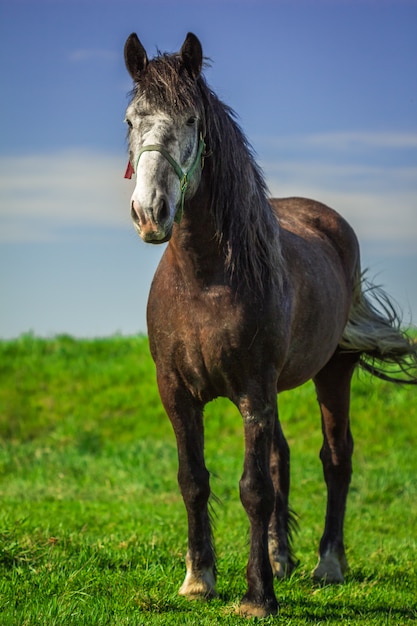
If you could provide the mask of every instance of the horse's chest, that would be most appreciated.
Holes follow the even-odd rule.
[[[175,350],[175,367],[181,379],[188,387],[193,394],[207,401],[212,398],[220,395],[230,397],[234,396],[237,389],[241,388],[242,372],[242,357],[238,331],[235,326],[218,320],[217,324],[208,324],[197,329],[192,333],[185,334],[177,344]]]
[[[156,303],[151,293],[148,312],[149,334],[152,353],[158,369],[165,370],[169,369],[174,376],[189,388],[193,394],[206,400],[217,395],[230,395],[235,388],[239,386],[240,372],[242,365],[242,345],[250,345],[256,332],[244,319],[243,305],[232,301],[226,289],[220,287],[197,295],[181,292]]]

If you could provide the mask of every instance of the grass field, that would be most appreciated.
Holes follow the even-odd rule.
[[[174,438],[158,397],[146,338],[114,338],[92,341],[77,341],[65,336],[43,341],[29,335],[0,345],[0,625],[179,625],[248,624],[256,622],[236,617],[232,611],[245,589],[245,569],[248,551],[247,521],[239,500],[238,483],[242,466],[242,427],[239,415],[231,404],[220,400],[207,407],[207,464],[212,473],[213,503],[219,575],[217,600],[207,603],[190,603],[176,594],[183,578],[186,546],[186,519],[176,480],[177,462]],[[275,583],[281,611],[277,617],[264,620],[265,624],[307,625],[334,624],[393,625],[410,624],[417,619],[417,407],[415,391],[368,378],[364,373],[354,379],[352,410],[353,433],[355,438],[354,471],[346,522],[346,539],[350,567],[344,586],[324,587],[313,586],[310,577],[323,524],[325,493],[318,453],[321,443],[319,416],[311,383],[280,398],[280,415],[292,452],[292,506],[298,514],[300,527],[294,546],[301,564],[289,580]]]

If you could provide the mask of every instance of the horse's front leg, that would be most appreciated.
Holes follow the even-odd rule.
[[[186,558],[186,577],[178,593],[191,599],[209,599],[216,595],[215,589],[216,577],[215,559],[208,508],[208,502],[210,494],[209,473],[205,465],[204,450],[203,406],[195,401],[187,392],[178,389],[174,392],[167,386],[161,384],[159,380],[161,398],[163,402],[173,426],[177,442],[179,467],[178,472],[178,482],[187,512],[188,524],[188,548]]]
[[[247,570],[247,577],[248,589],[241,602],[238,613],[250,617],[264,617],[277,612],[278,606],[273,587],[273,574],[270,562],[268,548],[268,529],[274,506],[274,488],[270,472],[270,459],[271,443],[276,415],[276,403],[258,410],[250,408],[247,402],[243,402],[240,408],[244,420],[245,442],[245,449],[244,470],[240,483],[240,497],[249,519],[250,525],[250,552]]]

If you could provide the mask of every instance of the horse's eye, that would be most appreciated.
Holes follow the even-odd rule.
[[[129,129],[133,128],[133,124],[132,123],[129,119],[125,119],[126,124],[128,125]]]
[[[198,119],[194,116],[190,116],[187,120],[187,126],[194,126],[197,120]]]

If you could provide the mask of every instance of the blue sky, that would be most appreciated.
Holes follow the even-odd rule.
[[[127,159],[123,119],[131,83],[123,63],[123,46],[127,35],[136,30],[151,57],[157,51],[178,51],[188,30],[195,31],[212,63],[205,73],[213,89],[238,112],[240,122],[256,151],[273,195],[303,195],[319,199],[341,212],[352,224],[361,240],[363,263],[400,303],[406,320],[417,312],[417,0],[196,0],[192,2],[152,0],[0,0],[0,52],[2,93],[0,109],[0,337],[7,338],[29,331],[45,336],[64,332],[83,337],[146,332],[145,312],[148,289],[162,249],[141,243],[130,224],[129,203],[133,182],[122,179]]]

